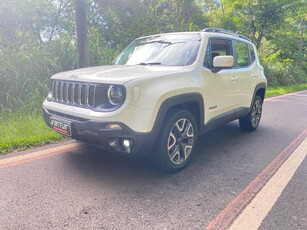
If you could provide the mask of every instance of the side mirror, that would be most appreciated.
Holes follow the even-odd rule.
[[[226,56],[218,56],[214,57],[213,61],[213,65],[214,69],[213,68],[212,72],[216,73],[221,70],[225,68],[232,68],[234,65],[234,60],[233,56],[229,55],[224,55]]]

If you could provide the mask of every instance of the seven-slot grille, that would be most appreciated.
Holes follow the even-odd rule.
[[[95,106],[95,101],[96,85],[94,84],[83,83],[77,82],[70,82],[57,80],[53,80],[51,88],[52,92],[52,100],[56,101],[56,102],[74,105],[78,106],[82,106],[91,107]]]

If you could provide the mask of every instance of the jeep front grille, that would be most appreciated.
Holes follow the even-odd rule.
[[[70,82],[58,80],[53,80],[52,83],[51,89],[52,95],[52,100],[59,103],[63,103],[78,106],[91,107],[95,106],[95,101],[96,87],[98,87],[94,84],[75,82]]]

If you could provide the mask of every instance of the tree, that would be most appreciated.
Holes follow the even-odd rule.
[[[243,33],[251,37],[251,38],[258,48],[259,48],[264,37],[270,38],[270,34],[284,24],[287,13],[292,10],[297,2],[297,0],[229,0],[226,4],[222,4],[223,8],[224,15],[225,13],[225,7],[229,10],[226,16],[222,20],[221,26],[226,27],[232,27],[228,29]]]
[[[301,66],[302,54],[303,48],[304,32],[305,23],[306,13],[306,0],[303,0],[303,8],[302,6],[303,11],[302,11],[300,16],[301,16],[302,19],[300,25],[300,38],[299,45],[298,60],[298,64],[299,68]]]
[[[89,65],[88,48],[87,26],[87,21],[86,10],[85,1],[83,0],[75,0],[76,17],[77,33],[78,54],[78,58],[79,68],[87,67]]]

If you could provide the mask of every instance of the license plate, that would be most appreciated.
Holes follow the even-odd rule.
[[[50,124],[51,128],[58,132],[67,136],[71,136],[71,125],[70,123],[66,121],[60,120],[56,118],[51,117],[50,120]]]

